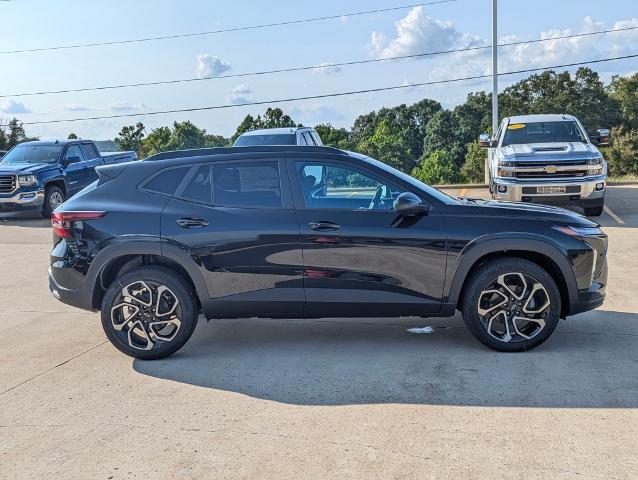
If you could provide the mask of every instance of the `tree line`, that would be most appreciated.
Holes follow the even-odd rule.
[[[470,93],[463,104],[448,110],[435,100],[424,99],[413,104],[382,108],[358,117],[350,129],[336,128],[327,123],[315,126],[325,145],[359,152],[375,158],[431,184],[464,182],[473,183],[483,181],[485,150],[478,147],[477,138],[480,133],[491,133],[491,94],[480,91]],[[542,113],[568,113],[579,118],[590,134],[601,128],[610,128],[612,132],[612,145],[603,150],[613,176],[638,175],[638,73],[626,77],[617,76],[606,86],[597,73],[589,68],[580,68],[575,73],[548,71],[530,76],[504,89],[499,95],[499,111],[502,116]],[[230,138],[210,134],[189,121],[179,122],[147,131],[142,123],[123,127],[114,140],[121,150],[135,150],[140,158],[164,151],[194,148],[231,146],[239,135],[252,129],[302,126],[279,108],[268,108],[263,115],[247,115]],[[7,132],[0,131],[0,149],[7,137]],[[11,142],[17,141],[14,133]]]

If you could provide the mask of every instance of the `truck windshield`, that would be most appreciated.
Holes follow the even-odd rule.
[[[508,124],[503,141],[503,146],[519,144],[548,143],[565,142],[582,142],[586,144],[587,140],[576,121],[557,121],[555,122],[542,122],[520,123]]]
[[[0,163],[7,164],[42,164],[40,163],[52,164],[57,163],[60,153],[62,147],[59,145],[18,145],[12,149],[1,159]]]
[[[296,134],[268,134],[266,135],[250,135],[240,136],[237,140],[234,146],[259,146],[270,145],[274,146],[289,145],[296,145]]]

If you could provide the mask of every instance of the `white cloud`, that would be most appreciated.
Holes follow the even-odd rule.
[[[75,104],[67,104],[62,106],[62,109],[66,111],[73,112],[78,112],[91,110],[91,108],[85,105]]]
[[[4,113],[13,114],[23,114],[32,113],[32,110],[21,102],[17,102],[11,99],[7,99],[0,107],[0,111]]]
[[[248,103],[252,101],[251,91],[250,87],[244,84],[240,84],[235,87],[227,92],[226,99],[227,103],[234,104],[239,104]]]
[[[374,56],[378,58],[384,58],[428,52],[479,45],[482,41],[479,37],[458,31],[452,22],[434,19],[424,13],[423,7],[419,6],[414,8],[402,19],[395,23],[396,33],[394,37],[390,39],[384,33],[373,31],[369,46]]]
[[[327,62],[323,62],[313,69],[312,72],[314,74],[327,74],[327,75],[340,73],[343,69],[339,66],[333,65]]]
[[[135,104],[131,104],[126,101],[120,101],[122,102],[117,102],[110,105],[110,110],[114,112],[127,112],[137,110],[142,110],[148,108],[145,104],[141,103]]]
[[[197,57],[197,64],[196,73],[199,78],[206,78],[218,76],[231,69],[231,65],[229,63],[225,62],[218,57],[207,54],[199,54]]]

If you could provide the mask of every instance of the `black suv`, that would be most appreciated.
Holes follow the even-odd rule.
[[[262,318],[452,316],[458,308],[473,336],[489,347],[503,351],[527,351],[548,339],[559,319],[601,306],[605,297],[607,238],[598,225],[573,212],[546,206],[453,198],[369,157],[330,148],[289,146],[210,149],[162,153],[140,162],[99,167],[99,180],[59,207],[52,216],[55,245],[51,254],[49,281],[52,293],[63,302],[88,310],[101,310],[102,325],[110,341],[123,353],[146,360],[168,356],[184,345],[194,331],[200,311],[208,318]]]

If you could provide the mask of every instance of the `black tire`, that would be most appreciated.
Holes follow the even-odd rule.
[[[61,199],[63,203],[66,199],[66,197],[63,190],[56,186],[47,186],[45,190],[44,202],[41,213],[44,218],[50,218],[53,211],[58,205],[58,199]]]
[[[559,321],[561,309],[561,301],[560,292],[554,280],[544,269],[532,262],[517,258],[503,258],[486,263],[469,277],[463,293],[462,315],[467,327],[477,340],[495,350],[506,352],[517,352],[530,350],[540,345],[553,333]],[[530,314],[529,317],[536,317],[539,323],[524,321],[516,314],[522,314],[510,308],[533,310],[533,308],[526,308],[530,303],[524,305],[526,292],[531,292],[537,283],[540,283],[544,290],[538,289],[536,294],[530,294],[527,301],[533,297],[533,304],[544,302],[539,309],[549,300],[549,305],[538,314]],[[518,300],[510,294],[513,290],[504,288],[499,289],[506,293],[489,293],[500,286],[498,278],[516,280],[521,286],[520,294],[523,300]],[[492,298],[505,299],[504,306],[486,314],[483,318],[479,313],[479,301],[483,302]],[[525,335],[519,333],[517,325],[535,330]],[[502,322],[503,339],[491,329],[496,327]],[[494,319],[494,327],[489,320],[491,314]],[[530,286],[530,279],[537,282]],[[509,341],[506,337],[513,332]],[[486,312],[487,305],[481,311]],[[529,314],[522,313],[523,318]],[[512,289],[518,288],[510,285]]]
[[[600,206],[601,207],[590,207],[584,208],[584,212],[586,216],[591,217],[597,217],[601,215],[602,215],[604,207]]]
[[[176,272],[167,268],[156,266],[143,266],[131,270],[116,279],[105,293],[101,308],[101,317],[103,329],[111,343],[124,354],[141,360],[152,360],[164,358],[176,352],[189,340],[197,324],[199,310],[195,295],[190,284]],[[164,297],[174,298],[166,306],[173,306],[172,314],[165,313],[161,318],[154,316],[154,312],[160,313],[160,303]],[[127,287],[142,287],[131,295],[124,297],[123,289],[127,288],[127,293],[133,293]],[[156,335],[167,329],[176,329],[158,340]],[[151,299],[146,307],[139,300]],[[135,307],[139,311],[134,315],[130,314]],[[139,346],[136,348],[130,344],[137,342]],[[160,296],[152,296],[161,290]],[[151,349],[145,349],[149,344],[153,345]],[[127,305],[118,309],[117,305]],[[179,321],[170,320],[174,316]],[[134,332],[144,333],[145,337]],[[146,290],[144,286],[149,287],[151,291]],[[159,328],[157,323],[165,325]],[[139,295],[131,300],[132,295]],[[132,322],[134,327],[128,327]],[[116,322],[120,329],[116,329]],[[163,340],[170,337],[167,341]]]

